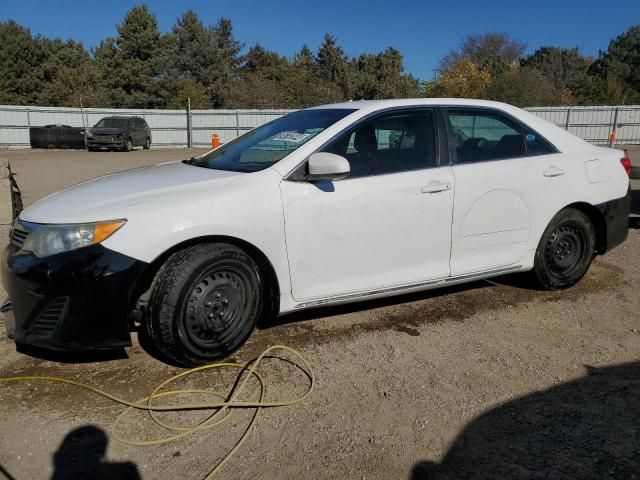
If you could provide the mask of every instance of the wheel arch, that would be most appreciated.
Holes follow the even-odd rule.
[[[595,206],[586,202],[576,202],[563,207],[560,211],[570,208],[580,211],[588,217],[593,226],[595,235],[595,253],[602,254],[607,250],[607,230],[606,221],[603,213]]]
[[[272,263],[263,251],[248,241],[233,236],[217,235],[195,237],[181,242],[171,247],[162,253],[149,263],[134,286],[130,308],[134,308],[139,299],[147,293],[151,288],[159,270],[171,255],[180,250],[193,246],[206,243],[229,243],[245,250],[254,260],[258,265],[262,274],[266,280],[267,294],[269,298],[269,302],[267,306],[270,310],[269,314],[276,315],[279,313],[279,306],[280,284],[276,271]]]

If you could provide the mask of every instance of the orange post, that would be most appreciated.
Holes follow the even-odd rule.
[[[220,142],[218,134],[214,133],[212,135],[211,142],[211,146],[212,148],[216,148],[220,146]]]

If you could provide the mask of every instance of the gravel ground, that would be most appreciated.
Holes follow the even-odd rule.
[[[317,381],[313,394],[301,405],[261,411],[257,425],[240,451],[222,471],[222,479],[332,478],[479,479],[512,478],[640,478],[640,251],[640,181],[632,181],[635,196],[628,242],[596,260],[586,277],[576,286],[565,292],[542,292],[528,289],[515,277],[349,306],[299,313],[262,327],[234,357],[242,363],[256,357],[268,344],[283,343],[299,349],[313,366]],[[239,414],[220,430],[205,432],[163,446],[133,447],[115,442],[110,428],[120,408],[77,389],[49,384],[0,386],[0,478],[33,479],[74,477],[136,478],[136,470],[142,478],[200,478],[229,450],[248,421],[247,413]],[[0,332],[0,375],[59,375],[85,382],[132,400],[148,394],[159,382],[180,370],[157,361],[135,338],[133,347],[107,357],[26,355],[16,352],[13,344]],[[27,205],[56,190],[100,174],[194,155],[187,150],[155,150],[126,153],[95,153],[68,151],[0,151],[0,156],[9,158]],[[291,366],[273,359],[265,365],[269,398],[281,398],[304,390],[305,378]],[[128,432],[149,438],[155,431],[134,415],[123,424]],[[200,377],[199,384],[224,390],[233,376],[231,372]],[[629,151],[635,165],[640,165],[640,147]]]

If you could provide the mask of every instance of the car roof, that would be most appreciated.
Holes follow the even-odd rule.
[[[442,106],[446,105],[459,106],[471,106],[497,108],[502,110],[517,109],[517,107],[501,102],[487,100],[460,98],[407,98],[405,99],[358,100],[317,106],[311,109],[330,108],[339,108],[365,110],[376,110],[380,109],[398,107],[420,105],[425,105]]]
[[[115,115],[117,116],[108,116],[100,118],[102,119],[135,119],[133,118],[139,119],[143,119],[142,117],[136,116],[119,116]]]

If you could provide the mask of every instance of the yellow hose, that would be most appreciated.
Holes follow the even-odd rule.
[[[132,403],[95,387],[61,377],[47,376],[24,376],[0,378],[0,382],[46,381],[67,384],[84,389],[127,407],[117,416],[112,428],[114,439],[129,445],[145,446],[161,444],[176,440],[195,432],[215,427],[228,420],[232,409],[255,409],[248,426],[234,446],[223,458],[203,479],[207,480],[213,478],[227,461],[233,456],[244,442],[256,421],[258,414],[262,408],[288,406],[302,402],[311,394],[314,384],[314,377],[309,363],[297,350],[283,345],[274,345],[264,350],[255,361],[246,364],[232,363],[217,363],[193,368],[171,377],[163,382],[149,395]],[[264,380],[257,370],[259,365],[265,356],[275,350],[285,350],[301,361],[294,364],[309,377],[309,386],[304,394],[291,400],[275,401],[264,401],[266,390]],[[179,379],[201,371],[227,367],[240,369],[239,377],[246,371],[247,375],[232,392],[228,399],[221,393],[208,389],[183,389],[162,391],[166,386]],[[117,427],[121,419],[133,409],[147,411],[151,419],[158,425],[176,433],[158,439],[144,440],[131,439],[118,435]],[[186,426],[172,425],[159,419],[156,412],[183,411],[189,410],[214,410],[208,417],[194,426]],[[212,402],[178,405],[153,405],[154,399],[185,394],[204,394],[211,395],[221,400]],[[236,401],[252,376],[260,382],[260,394],[257,401]]]

